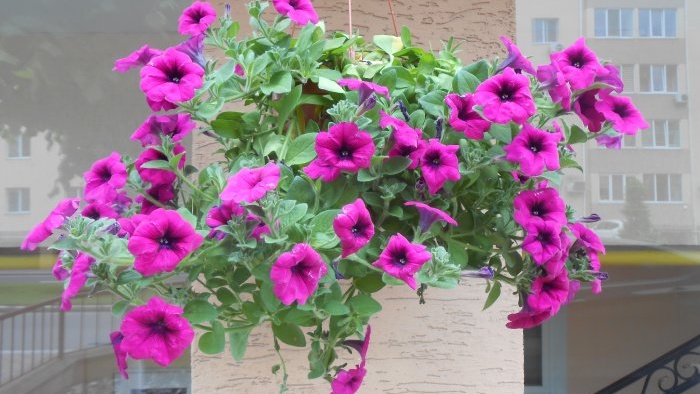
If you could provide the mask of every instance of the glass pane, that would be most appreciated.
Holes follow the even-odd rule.
[[[665,121],[655,121],[654,138],[654,146],[661,147],[666,146],[666,134]]]
[[[665,174],[656,174],[656,191],[657,201],[669,201],[669,175]]]
[[[680,147],[680,128],[679,121],[675,120],[669,121],[668,128],[669,132],[668,133],[668,141],[669,147]]]
[[[652,83],[652,92],[661,92],[665,91],[665,81],[666,75],[664,66],[660,65],[651,65]]]
[[[616,201],[620,201],[624,200],[624,176],[620,175],[612,175],[612,200]]]
[[[677,77],[677,65],[666,65],[666,91],[671,92],[678,92]]]
[[[542,353],[542,326],[538,326],[533,328],[523,330],[524,344],[524,355],[526,362],[525,361],[524,380],[526,386],[542,386],[543,382]]]
[[[595,9],[595,37],[603,37],[607,36],[607,10],[603,9]]]
[[[543,20],[539,19],[533,19],[532,23],[533,25],[533,42],[536,43],[540,43],[544,42],[544,33]]]
[[[672,9],[666,9],[664,14],[665,18],[665,37],[676,37],[677,33],[676,32],[676,10]]]
[[[547,31],[546,29],[547,34],[545,38],[548,42],[557,42],[558,40],[558,20],[554,19],[549,19],[551,20],[547,20]]]
[[[655,37],[659,37],[663,35],[663,9],[651,9],[651,35]]]
[[[608,10],[608,36],[613,37],[619,37],[621,28],[620,23],[620,10],[614,9],[610,9],[612,10]]]
[[[645,200],[652,201],[656,199],[656,194],[655,192],[656,188],[655,183],[655,179],[654,175],[648,174],[644,174],[643,177],[643,183],[645,187],[646,192],[645,196]]]
[[[640,91],[645,92],[652,92],[651,77],[651,69],[650,71],[651,66],[643,64],[639,66],[640,80]]]
[[[611,199],[610,196],[610,176],[608,175],[600,175],[599,182],[599,196],[600,200],[607,201]]]
[[[670,190],[671,196],[670,200],[673,201],[678,201],[676,202],[682,201],[682,178],[680,174],[674,174],[670,176]]]
[[[650,9],[639,9],[639,35],[642,37],[646,37],[650,36]]]
[[[631,37],[633,34],[633,9],[621,9],[621,36],[626,37]]]

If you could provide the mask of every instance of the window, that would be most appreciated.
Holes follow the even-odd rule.
[[[625,92],[630,93],[635,91],[634,68],[634,64],[623,64],[618,66],[620,77],[623,83]]]
[[[622,140],[622,148],[628,149],[632,148],[636,148],[636,135],[632,135],[624,134]]]
[[[603,38],[608,37],[612,38],[623,37],[632,37],[633,31],[633,9],[609,9],[595,8],[595,36]]]
[[[639,9],[639,37],[676,37],[677,33],[676,26],[676,9],[643,9]]]
[[[9,188],[5,190],[7,190],[8,210],[7,208],[8,213],[18,214],[29,213],[30,209],[30,188]]]
[[[647,201],[656,202],[682,202],[682,180],[680,174],[644,174],[643,180],[646,191],[646,197]]]
[[[642,144],[643,148],[680,148],[680,126],[678,120],[650,120],[649,122],[650,128],[642,131],[641,130]]]
[[[677,92],[678,88],[677,77],[677,65],[639,65],[640,79],[640,92],[661,93]]]
[[[621,202],[625,200],[626,179],[627,175],[600,175],[599,180],[599,199],[603,202]]]
[[[26,158],[30,157],[30,138],[28,134],[23,130],[16,133],[8,133],[8,139],[7,137],[8,147],[8,158]]]
[[[533,43],[553,43],[558,41],[558,19],[535,18],[533,21]]]

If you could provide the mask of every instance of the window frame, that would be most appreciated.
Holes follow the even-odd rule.
[[[627,177],[632,176],[625,174],[599,174],[598,177],[599,184],[598,185],[598,201],[601,203],[624,203],[626,200],[626,193]],[[621,177],[622,181],[621,188],[621,199],[615,199],[615,182],[613,181],[614,177]],[[607,197],[603,198],[602,194],[604,182],[607,183]],[[608,179],[605,182],[604,179]]]
[[[593,37],[603,39],[627,39],[634,38],[634,24],[635,20],[634,13],[634,8],[594,8],[594,22]],[[610,14],[615,11],[619,12],[617,13],[619,31],[617,35],[610,34],[611,27],[610,23],[611,19]],[[604,19],[603,23],[604,27],[604,33],[599,28],[599,17],[604,14]],[[627,22],[628,26],[627,34],[623,34],[625,31],[626,22]],[[629,21],[625,21],[625,17],[629,17]]]
[[[31,158],[31,138],[25,131],[21,131],[16,133],[9,133],[7,140],[7,158],[15,160],[18,159],[26,159]]]
[[[648,119],[649,128],[642,132],[641,137],[641,148],[646,149],[657,149],[662,150],[669,149],[674,150],[681,149],[681,139],[680,120],[676,119]],[[676,146],[671,145],[671,134],[675,132],[678,143]],[[664,142],[660,144],[657,140],[658,135],[656,134],[661,131],[663,135]],[[660,124],[664,125],[660,131],[656,126]],[[671,123],[675,123],[675,127],[671,127]],[[647,142],[651,142],[650,146]],[[648,134],[649,137],[645,138]]]
[[[679,92],[678,85],[678,64],[639,64],[639,93],[646,94],[675,94]],[[662,83],[662,87],[655,86],[655,70],[659,71],[662,67],[663,72],[658,75],[663,76]],[[669,73],[672,68],[675,74],[674,90],[669,90]],[[649,79],[645,82],[649,90],[645,90],[645,86],[643,77],[647,68],[649,69],[646,73]]]
[[[550,44],[559,42],[559,18],[532,18],[532,39],[534,44]],[[551,32],[552,27],[554,32],[554,38],[548,37]],[[551,22],[554,26],[548,26]],[[540,40],[541,37],[544,40]]]
[[[644,201],[648,203],[675,204],[683,203],[683,179],[682,174],[676,173],[655,173],[651,174],[643,174],[643,183],[646,190],[645,200]],[[666,188],[667,199],[659,199],[659,189],[659,177],[667,177]],[[653,188],[649,189],[648,179],[653,179]],[[653,189],[654,193],[653,199],[647,194]],[[674,179],[677,179],[678,189],[674,188],[675,184]],[[673,199],[676,192],[678,195],[678,199]]]
[[[29,187],[8,187],[6,189],[7,205],[6,210],[9,215],[20,215],[29,214],[31,211],[31,192]]]
[[[678,28],[677,9],[673,8],[638,8],[638,34],[640,38],[647,38],[651,39],[662,38],[678,38]],[[654,11],[660,11],[660,24],[661,22],[660,34],[656,35],[654,33]],[[669,26],[666,25],[669,20],[667,13],[673,12],[673,19],[674,23],[672,32],[669,32]],[[642,21],[646,19],[648,26],[648,32],[643,35],[642,26]],[[646,15],[642,16],[644,12]]]

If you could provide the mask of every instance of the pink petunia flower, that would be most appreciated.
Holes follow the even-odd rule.
[[[239,76],[244,77],[245,77],[245,71],[241,65],[237,63],[234,69],[234,73]]]
[[[622,93],[624,89],[624,83],[621,78],[619,72],[618,68],[612,64],[608,64],[602,67],[607,70],[607,74],[603,75],[596,75],[595,82],[600,82],[605,84],[610,85],[610,89],[618,93]]]
[[[85,184],[84,193],[85,199],[89,202],[96,202],[107,203],[112,202],[117,195],[117,190],[121,188],[126,184],[127,176],[126,166],[121,162],[121,155],[117,152],[113,152],[108,157],[98,160],[91,166],[90,170],[84,173]]]
[[[601,91],[600,96],[600,101],[595,103],[595,109],[599,111],[607,121],[611,122],[613,129],[621,133],[629,135],[635,135],[638,130],[648,128],[649,126],[641,114],[633,104],[629,97],[621,96],[615,96],[611,95],[606,91]]]
[[[70,278],[67,286],[64,290],[61,296],[61,311],[70,311],[72,307],[71,299],[77,295],[85,284],[87,280],[87,274],[90,270],[90,266],[95,262],[95,258],[83,253],[79,253],[75,258],[73,265],[70,272]]]
[[[146,305],[139,306],[126,313],[120,327],[120,331],[123,336],[119,350],[124,352],[130,357],[136,359],[150,359],[162,366],[167,366],[184,353],[189,347],[194,337],[194,331],[186,319],[182,317],[183,309],[177,306],[169,304],[158,297],[152,297]]]
[[[563,74],[559,69],[557,63],[553,62],[551,64],[538,66],[536,76],[540,84],[540,88],[546,90],[554,103],[560,103],[564,111],[571,111],[571,99],[572,93],[565,79]]]
[[[271,231],[269,227],[261,218],[253,214],[247,214],[246,217],[246,222],[250,222],[255,223],[255,226],[249,234],[249,238],[254,239],[259,242],[263,240],[262,236],[266,234],[271,234]]]
[[[155,57],[145,66],[141,70],[140,74],[141,78],[140,87],[146,96],[147,102],[153,111],[176,109],[178,103],[192,99],[195,95],[195,91],[202,86],[204,72],[203,68],[191,60],[190,57],[174,48],[170,48],[160,55]]]
[[[460,176],[458,166],[459,165],[456,153],[459,148],[459,145],[443,145],[436,139],[431,139],[423,152],[420,162],[421,171],[429,190],[430,194],[435,194],[443,187],[445,182],[449,180],[455,182],[459,180]]]
[[[319,133],[316,138],[316,151],[318,155],[318,159],[328,164],[338,168],[342,171],[355,172],[362,168],[369,168],[371,164],[371,159],[375,150],[375,145],[370,135],[365,131],[359,130],[356,124],[347,122],[336,124],[330,127],[328,131]]]
[[[391,100],[388,88],[374,83],[352,78],[345,78],[337,80],[338,85],[346,87],[349,89],[358,91],[358,104],[362,104],[369,98],[372,93],[384,96],[387,100]]]
[[[516,74],[514,70],[510,68],[506,68],[502,74],[498,74],[491,77],[480,84],[476,89],[473,97],[474,103],[483,107],[483,114],[485,118],[493,122],[501,124],[505,124],[511,121],[521,124],[525,122],[529,117],[535,114],[536,108],[530,90],[530,81],[528,77],[520,74]]]
[[[227,224],[235,216],[242,216],[245,212],[244,208],[240,206],[240,204],[230,200],[228,201],[223,201],[220,205],[212,207],[207,214],[206,223],[211,229],[209,236],[212,237],[216,237],[219,239],[223,239],[224,234],[217,232],[216,228]]]
[[[421,139],[422,131],[419,129],[413,128],[402,120],[390,116],[383,111],[380,111],[380,119],[379,126],[385,128],[391,126],[394,130],[390,138],[395,142],[388,153],[388,157],[402,156],[413,160],[407,169],[415,169],[419,164],[424,150],[428,143]]]
[[[94,202],[85,206],[80,213],[83,217],[90,218],[94,220],[97,220],[101,218],[106,218],[117,219],[120,215],[111,207],[113,206],[102,203]]]
[[[552,62],[556,64],[563,74],[565,79],[570,85],[573,90],[576,90],[588,88],[594,81],[597,76],[609,73],[599,62],[594,52],[585,45],[585,40],[582,36],[572,45],[560,52],[552,53],[551,56]]]
[[[506,160],[511,162],[520,164],[520,170],[524,175],[531,176],[536,176],[541,175],[545,167],[551,172],[560,168],[558,148],[558,143],[562,137],[560,133],[552,133],[538,129],[526,123],[519,134],[509,144],[504,147],[506,154]]]
[[[319,281],[326,273],[328,268],[319,254],[309,245],[305,243],[301,243],[295,245],[290,252],[286,252],[281,254],[273,265],[270,273],[270,277],[274,285],[273,290],[274,294],[279,298],[284,305],[290,305],[295,301],[301,305],[305,304],[309,297],[314,293],[318,286]]]
[[[126,379],[128,379],[127,364],[127,353],[122,348],[121,344],[124,338],[123,334],[119,331],[115,331],[110,334],[110,340],[112,344],[116,362],[118,370],[122,376]]]
[[[522,244],[522,249],[530,254],[536,264],[541,266],[551,259],[561,257],[561,227],[555,223],[549,222],[532,222],[527,230],[527,234]]]
[[[189,35],[196,36],[205,32],[216,19],[216,11],[208,2],[200,1],[196,1],[184,10],[178,21],[178,32],[183,35]]]
[[[331,394],[352,394],[358,391],[363,381],[367,371],[365,367],[366,361],[366,356],[370,340],[371,332],[371,328],[368,324],[363,341],[350,340],[344,341],[344,345],[355,348],[360,353],[361,361],[356,367],[350,370],[340,370],[331,383],[332,390]]]
[[[535,190],[522,190],[514,199],[514,220],[524,228],[526,229],[530,226],[532,222],[550,222],[555,223],[562,227],[567,224],[566,207],[557,190],[553,188],[540,188]]]
[[[174,48],[179,51],[187,55],[193,62],[197,64],[203,68],[205,68],[206,64],[206,60],[204,54],[204,48],[205,50],[204,42],[205,34],[199,34],[188,39],[175,46]]]
[[[507,315],[508,322],[505,327],[512,329],[526,329],[538,326],[539,325],[553,316],[558,312],[551,309],[541,310],[542,311],[533,310],[527,306],[527,303],[520,312]]]
[[[135,256],[134,265],[135,270],[145,276],[149,276],[165,272],[172,272],[181,261],[201,245],[203,237],[197,233],[190,223],[184,220],[177,211],[158,209],[150,214],[147,219],[141,222],[130,237],[127,246],[128,250]]]
[[[171,185],[177,177],[175,173],[167,169],[155,168],[150,168],[144,167],[144,164],[157,160],[164,161],[169,161],[168,156],[157,149],[152,147],[143,151],[139,156],[135,162],[135,167],[139,175],[143,181],[151,183],[152,186],[163,185]],[[173,156],[175,156],[185,152],[185,148],[180,144],[176,144],[173,148]],[[186,160],[186,155],[182,154],[178,163],[178,168],[183,170]]]
[[[598,110],[596,105],[598,101],[596,95],[601,91],[598,89],[594,89],[586,91],[578,96],[574,103],[574,110],[588,130],[592,132],[598,132],[602,129],[602,125],[605,120],[604,115]]]
[[[616,136],[600,135],[595,138],[595,139],[598,146],[602,146],[608,149],[618,150],[622,148],[622,143],[623,137],[620,135]]]
[[[335,180],[341,173],[340,169],[324,162],[316,159],[303,168],[304,173],[305,173],[312,179],[320,179],[324,182],[331,182]]]
[[[569,282],[567,270],[563,269],[558,274],[552,275],[541,275],[536,278],[532,284],[531,289],[531,293],[527,298],[527,304],[532,310],[539,311],[545,311],[549,309],[554,311],[558,311],[562,304],[566,303],[569,293]]]
[[[359,198],[352,203],[343,206],[340,213],[336,217],[333,222],[333,227],[336,234],[341,241],[342,251],[342,257],[344,258],[356,252],[369,243],[374,234],[374,225],[372,221],[371,216],[363,200]]]
[[[419,225],[421,232],[427,232],[435,222],[442,221],[456,227],[458,224],[449,214],[439,209],[430,206],[424,203],[416,201],[409,201],[404,203],[405,206],[415,206],[419,213]]]
[[[523,56],[517,46],[508,38],[502,35],[500,38],[507,50],[507,58],[496,68],[496,73],[499,73],[507,67],[514,69],[518,73],[524,71],[532,75],[537,74],[530,60]]]
[[[597,234],[592,230],[580,223],[572,223],[569,227],[572,233],[576,238],[576,242],[584,246],[588,252],[589,251],[605,254],[606,253],[605,248],[603,244]]]
[[[196,126],[195,122],[191,120],[190,114],[185,114],[179,113],[159,116],[157,115],[150,115],[130,137],[131,141],[139,141],[143,147],[151,145],[160,145],[162,136],[169,136],[175,142],[179,142],[193,130]]]
[[[69,277],[70,273],[64,266],[63,255],[64,252],[59,253],[52,269],[52,274],[57,281],[63,281]]]
[[[125,72],[133,68],[145,66],[153,57],[160,55],[163,51],[159,49],[149,47],[149,45],[145,45],[140,48],[126,57],[115,60],[114,66],[112,71]]]
[[[305,25],[310,22],[314,24],[318,23],[319,18],[310,0],[273,0],[273,5],[277,12],[284,16],[286,16],[298,25]]]
[[[380,254],[378,260],[372,264],[383,270],[390,275],[404,281],[412,289],[416,290],[416,281],[414,276],[421,268],[425,263],[431,260],[432,256],[424,245],[417,244],[413,244],[406,239],[401,233],[391,236],[386,247]]]
[[[80,198],[69,198],[60,201],[56,206],[43,221],[39,223],[30,231],[22,242],[20,248],[23,250],[35,250],[40,243],[44,241],[52,235],[53,231],[62,226],[67,218],[73,215],[79,207],[80,203]]]
[[[117,220],[121,228],[121,232],[119,235],[123,237],[130,237],[141,223],[149,218],[147,214],[136,214],[128,218],[118,218]]]
[[[268,192],[276,189],[280,178],[280,168],[274,163],[270,162],[264,166],[252,169],[246,168],[242,168],[235,174],[229,178],[226,185],[220,195],[220,198],[224,201],[232,200],[237,203],[246,202],[251,203],[256,201],[265,196]]]
[[[161,184],[156,184],[145,190],[143,195],[137,195],[135,198],[136,202],[140,203],[141,205],[140,213],[147,215],[157,209],[162,208],[158,205],[153,203],[150,199],[146,198],[147,196],[165,206],[175,206],[174,201],[176,197],[174,187],[172,183],[165,183]]]
[[[466,137],[477,140],[483,139],[485,132],[489,130],[491,122],[482,118],[473,108],[475,104],[472,94],[467,93],[461,96],[456,94],[448,94],[445,98],[445,104],[450,108],[449,125],[457,131],[463,132]]]

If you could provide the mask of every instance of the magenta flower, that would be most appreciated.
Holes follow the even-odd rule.
[[[63,254],[64,252],[59,253],[52,269],[52,273],[55,279],[59,281],[63,281],[68,278],[70,274],[68,270],[64,267]]]
[[[603,244],[597,234],[592,230],[580,223],[572,223],[569,227],[572,233],[576,238],[576,243],[585,247],[588,252],[593,252],[605,254],[606,253],[605,248]]]
[[[35,250],[39,244],[51,236],[53,232],[64,224],[66,218],[71,216],[76,212],[79,207],[80,202],[80,198],[69,198],[60,201],[57,205],[42,222],[39,223],[30,231],[22,242],[20,248],[23,250]]]
[[[421,268],[425,263],[431,260],[432,256],[424,245],[417,244],[413,244],[406,239],[402,234],[397,234],[390,237],[389,241],[386,247],[380,254],[378,260],[372,264],[383,270],[390,275],[404,281],[412,289],[416,290],[416,281],[414,276]]]
[[[196,36],[205,32],[216,19],[216,11],[209,3],[202,1],[196,1],[184,10],[178,21],[178,32],[183,35],[189,35]]]
[[[594,89],[585,92],[579,95],[574,103],[574,110],[588,130],[592,132],[599,132],[602,128],[602,124],[605,120],[604,116],[597,108],[597,103],[598,101],[596,97],[600,89]]]
[[[323,182],[331,182],[335,180],[341,174],[341,170],[337,167],[332,166],[320,160],[316,159],[303,168],[303,171],[312,179],[316,179],[320,178]]]
[[[175,109],[178,103],[192,99],[195,95],[195,90],[202,86],[204,71],[202,67],[195,63],[185,54],[173,48],[169,48],[161,55],[155,57],[145,66],[141,70],[140,74],[141,78],[140,87],[146,96],[147,102],[153,111]]]
[[[151,145],[160,145],[162,136],[169,136],[175,142],[179,142],[195,128],[196,124],[191,119],[190,114],[180,114],[161,115],[163,116],[150,115],[139,128],[134,131],[130,138],[133,141],[139,141],[143,147]]]
[[[590,86],[598,75],[604,75],[609,72],[601,66],[594,52],[585,45],[585,40],[582,36],[572,45],[560,52],[551,54],[552,63],[556,63],[563,74],[566,80],[574,90],[584,89]]]
[[[539,325],[556,314],[559,311],[554,311],[550,309],[542,310],[541,311],[533,310],[526,305],[525,305],[521,311],[513,314],[509,314],[506,318],[510,321],[506,325],[507,328],[514,329],[525,329],[535,327]]]
[[[310,0],[273,0],[274,7],[281,15],[286,16],[298,25],[305,25],[310,22],[315,24],[320,20]]]
[[[319,281],[326,273],[328,268],[319,254],[309,245],[305,243],[301,243],[295,245],[290,252],[286,252],[281,254],[273,265],[270,273],[270,277],[274,285],[273,290],[274,294],[280,299],[283,304],[290,305],[296,300],[300,305],[305,304],[309,297],[314,293],[318,286]]]
[[[341,211],[336,217],[333,222],[333,227],[336,234],[341,241],[342,251],[342,257],[344,258],[356,252],[366,245],[370,241],[374,234],[374,226],[369,212],[363,200],[359,198],[352,203],[343,206]]]
[[[128,379],[127,364],[127,353],[122,349],[121,344],[124,338],[124,337],[120,331],[115,331],[110,334],[110,340],[112,344],[118,369],[121,375],[126,379]]]
[[[240,64],[236,64],[234,71],[235,74],[241,77],[245,77],[245,71],[241,65]]]
[[[421,139],[422,131],[411,127],[406,123],[399,119],[390,116],[380,110],[380,119],[379,126],[385,128],[391,126],[394,130],[391,137],[394,143],[388,153],[388,157],[400,156],[410,158],[412,162],[407,169],[415,169],[419,164],[423,153],[428,143]]]
[[[172,183],[164,183],[162,184],[157,184],[145,190],[143,195],[137,195],[135,198],[136,202],[140,203],[141,205],[140,213],[148,215],[155,210],[162,207],[154,203],[149,199],[145,197],[147,196],[161,204],[163,206],[174,206],[175,192]]]
[[[230,200],[228,201],[223,201],[220,205],[212,207],[207,214],[206,223],[211,229],[209,236],[217,236],[222,235],[219,239],[223,238],[223,234],[217,234],[216,228],[226,225],[235,216],[242,216],[245,212],[244,208],[240,206],[240,204]]]
[[[204,56],[204,41],[205,35],[201,34],[192,37],[188,39],[174,47],[177,50],[187,55],[193,62],[197,64],[203,68],[205,68],[206,64],[206,60]]]
[[[620,76],[619,71],[617,67],[611,64],[604,65],[604,70],[607,70],[607,74],[601,75],[597,75],[594,82],[599,82],[604,83],[610,86],[612,90],[618,93],[622,93],[624,89],[624,84]]]
[[[527,235],[523,241],[522,245],[522,249],[530,254],[537,265],[542,265],[551,259],[560,257],[561,249],[561,226],[553,222],[544,221],[542,222],[532,222],[527,229]]]
[[[369,98],[372,93],[384,96],[387,100],[391,100],[388,88],[374,83],[352,78],[346,78],[337,80],[338,85],[346,87],[349,89],[358,91],[358,103],[361,104],[365,102]]]
[[[508,38],[502,35],[500,38],[506,48],[508,53],[506,59],[500,64],[496,70],[496,74],[508,67],[514,69],[518,73],[524,71],[534,76],[536,72],[529,59],[528,59],[522,55],[518,47]]]
[[[84,196],[87,201],[91,202],[95,201],[105,203],[111,202],[117,195],[117,189],[121,188],[126,184],[127,176],[126,167],[121,161],[121,156],[118,152],[114,152],[107,157],[99,160],[92,165],[90,170],[84,173],[85,185],[84,192]]]
[[[479,85],[476,89],[473,97],[474,103],[483,107],[483,114],[485,118],[493,122],[501,124],[505,124],[511,121],[521,124],[525,122],[529,117],[535,114],[536,110],[534,102],[529,88],[530,82],[527,76],[515,73],[514,69],[506,68],[503,73],[491,77]]]
[[[356,367],[348,371],[344,370],[339,371],[335,378],[331,383],[332,390],[331,394],[352,394],[358,391],[367,372],[365,367],[366,361],[366,356],[370,340],[371,332],[371,328],[368,324],[365,334],[365,337],[363,341],[351,340],[344,341],[344,345],[349,346],[355,349],[360,353],[361,361]]]
[[[61,297],[61,311],[70,311],[72,307],[71,299],[77,295],[85,284],[87,280],[87,274],[90,270],[90,267],[96,260],[89,255],[79,252],[75,259],[70,272],[70,278],[67,286],[64,290]]]
[[[600,135],[595,138],[595,139],[598,146],[602,146],[608,149],[618,150],[622,148],[622,143],[623,137],[620,135],[616,136]]]
[[[126,313],[121,323],[120,330],[123,337],[119,348],[130,357],[136,359],[150,359],[162,366],[167,366],[180,356],[190,345],[194,337],[194,331],[187,320],[182,315],[184,310],[177,306],[169,304],[157,297],[152,297],[146,305],[139,306]]]
[[[559,273],[545,276],[541,275],[536,278],[532,284],[531,289],[531,293],[527,298],[527,304],[532,310],[539,311],[545,311],[547,310],[558,311],[562,304],[566,303],[569,293],[569,281],[566,270],[562,269]]]
[[[555,223],[562,227],[567,224],[566,207],[557,190],[553,188],[539,188],[535,190],[522,190],[514,199],[514,220],[524,228],[528,229],[532,222],[550,222]]]
[[[154,57],[160,55],[163,51],[155,48],[151,48],[147,45],[145,45],[140,48],[126,57],[115,60],[113,71],[122,72],[122,73],[136,67],[141,67],[145,65]]]
[[[430,194],[436,194],[443,186],[447,180],[457,182],[460,178],[458,167],[459,163],[456,153],[459,148],[458,145],[443,145],[436,139],[430,139],[424,151],[420,163],[421,171],[429,190]]]
[[[321,173],[321,177],[336,179],[330,176],[325,176],[323,169],[332,168],[336,168],[341,171],[356,172],[363,168],[369,168],[371,165],[371,159],[375,151],[375,145],[370,135],[365,131],[359,130],[356,124],[347,122],[332,125],[327,132],[322,132],[317,135],[315,148],[318,156],[312,163],[315,166],[309,171],[317,170]]]
[[[280,177],[280,168],[274,163],[270,162],[264,166],[251,169],[243,167],[235,174],[229,178],[227,183],[219,197],[224,201],[232,200],[237,203],[246,202],[251,203],[256,201],[266,195],[268,191],[276,190]]]
[[[480,116],[473,108],[475,104],[472,94],[468,93],[461,96],[456,94],[448,94],[445,98],[445,104],[450,108],[449,125],[457,131],[462,132],[469,138],[479,140],[483,139],[484,133],[489,130],[491,123]]]
[[[120,236],[125,237],[130,237],[134,232],[139,225],[144,221],[148,219],[148,214],[136,214],[128,218],[121,218],[117,219],[118,222],[121,228]]]
[[[102,203],[94,202],[86,205],[80,213],[84,217],[89,218],[95,220],[102,218],[107,218],[116,219],[120,216],[110,205]]]
[[[247,214],[246,217],[246,222],[252,222],[256,223],[249,236],[249,238],[254,239],[259,242],[263,240],[262,236],[266,234],[271,234],[271,231],[269,227],[261,218],[253,214]]]
[[[439,209],[430,206],[424,203],[416,201],[409,201],[404,203],[405,206],[415,206],[419,213],[419,225],[421,232],[427,232],[435,222],[442,221],[457,227],[458,224],[449,214]]]
[[[612,128],[621,133],[631,135],[635,135],[639,129],[645,129],[649,127],[641,114],[633,104],[629,97],[621,96],[612,96],[606,91],[601,91],[600,96],[601,101],[595,103],[595,109],[599,111],[608,122],[612,123]]]
[[[177,177],[175,173],[167,169],[153,168],[148,168],[144,167],[144,164],[155,160],[164,161],[169,161],[169,157],[157,149],[152,147],[143,151],[139,156],[135,162],[135,168],[143,181],[151,183],[152,186],[163,185],[171,185]],[[186,160],[185,149],[181,144],[176,144],[173,148],[173,156],[183,153],[178,163],[178,168],[183,170]]]
[[[546,90],[554,103],[560,103],[562,107],[565,111],[571,111],[571,99],[572,93],[563,75],[554,61],[551,64],[538,66],[536,75],[538,80],[540,83],[540,88]]]
[[[127,246],[128,250],[135,256],[134,269],[146,277],[164,272],[172,272],[181,261],[201,245],[203,237],[197,233],[190,223],[184,220],[177,211],[158,209],[150,214],[147,219],[141,222],[129,239]]]
[[[560,168],[559,159],[559,155],[557,146],[562,136],[560,133],[552,133],[538,129],[528,124],[524,124],[521,131],[512,141],[512,142],[504,147],[506,154],[506,160],[520,164],[520,170],[524,175],[531,176],[537,176],[542,174],[544,167],[551,172]]]

